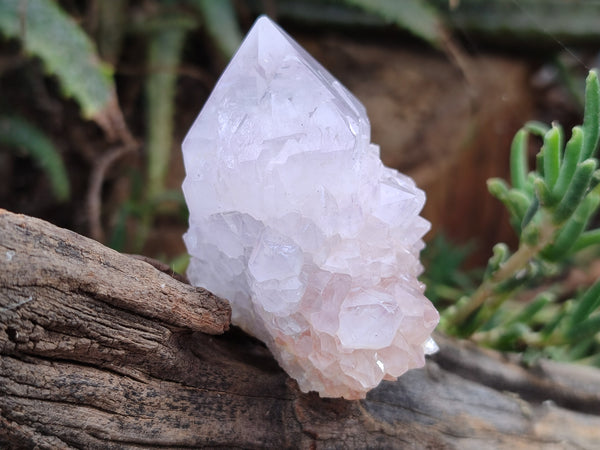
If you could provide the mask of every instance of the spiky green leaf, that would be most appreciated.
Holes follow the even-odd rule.
[[[553,190],[553,197],[559,199],[563,197],[571,181],[577,167],[583,147],[584,140],[583,137],[583,131],[581,127],[577,126],[572,129],[572,134],[570,139],[566,146],[566,149],[561,164],[559,175]]]
[[[596,70],[591,70],[586,80],[585,104],[583,130],[583,136],[584,140],[583,149],[580,160],[582,161],[592,157],[597,149],[600,131],[600,85]]]
[[[239,27],[234,7],[230,0],[187,0],[187,2],[198,10],[201,14],[203,18],[203,24],[207,32],[223,55],[228,59],[235,53],[242,41],[242,34]]]
[[[514,189],[524,190],[527,183],[527,174],[529,170],[527,158],[527,138],[528,134],[526,130],[520,129],[516,134],[512,142],[510,158],[510,164],[511,182]]]
[[[395,0],[343,0],[348,4],[356,6],[366,11],[379,16],[388,21],[408,31],[435,46],[440,47],[443,39],[443,25],[437,11],[428,1],[422,0],[405,0],[400,2]]]
[[[578,164],[570,184],[564,196],[556,208],[553,219],[556,224],[561,223],[568,219],[579,205],[589,188],[592,177],[597,166],[597,161],[594,159],[588,159]]]
[[[94,45],[86,33],[77,25],[73,19],[62,11],[57,2],[49,0],[22,1],[18,0],[1,0],[0,5],[0,33],[8,37],[20,40],[26,52],[41,59],[48,72],[56,76],[65,95],[73,98],[80,104],[84,117],[92,119],[102,114],[115,100],[115,89],[111,69],[100,61]]]
[[[68,199],[70,194],[70,185],[68,176],[62,159],[60,154],[50,139],[41,131],[22,118],[14,116],[10,117],[0,117],[0,143],[4,144],[9,148],[18,150],[32,158],[38,167],[45,172],[49,179],[53,193],[57,200],[64,201]]]
[[[563,138],[562,129],[558,126],[554,125],[544,136],[544,142],[542,150],[544,169],[544,181],[550,192],[552,191],[559,176],[561,154],[563,143]]]

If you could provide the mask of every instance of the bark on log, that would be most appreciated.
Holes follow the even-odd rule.
[[[527,371],[517,360],[439,336],[441,350],[423,369],[411,371],[396,382],[385,382],[362,401],[322,399],[313,393],[303,394],[278,366],[264,346],[235,328],[217,337],[228,327],[229,309],[224,301],[203,290],[181,283],[142,261],[116,253],[95,242],[42,221],[0,210],[0,448],[189,448],[210,447],[257,448],[597,448],[600,438],[600,372],[592,369],[545,362]]]

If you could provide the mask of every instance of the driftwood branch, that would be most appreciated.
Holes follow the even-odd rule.
[[[0,448],[187,448],[212,447],[263,448],[596,448],[600,440],[600,371],[546,362],[527,370],[514,359],[438,336],[442,351],[422,369],[411,371],[396,382],[384,382],[363,401],[323,399],[314,394],[303,394],[274,361],[265,346],[235,328],[220,336],[228,327],[230,312],[227,303],[206,291],[186,285],[140,260],[115,252],[95,242],[42,221],[0,210]]]

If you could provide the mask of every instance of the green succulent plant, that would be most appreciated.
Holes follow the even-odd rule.
[[[470,295],[465,295],[454,304],[442,311],[440,327],[445,332],[463,337],[470,337],[489,346],[505,350],[524,350],[561,359],[595,361],[600,360],[600,280],[573,297],[559,302],[551,286],[528,302],[516,302],[515,297],[521,291],[560,272],[564,265],[586,249],[600,244],[600,229],[591,227],[592,219],[600,207],[600,173],[597,156],[600,125],[600,86],[597,73],[592,70],[586,80],[585,107],[583,125],[574,127],[567,143],[562,128],[556,122],[549,126],[536,122],[527,123],[515,136],[511,150],[511,187],[502,179],[489,179],[488,186],[490,192],[504,203],[510,214],[510,221],[519,238],[519,247],[512,253],[506,244],[500,243],[495,246],[481,283]],[[529,138],[532,134],[539,136],[544,141],[536,157],[535,169],[530,170],[528,162]]]

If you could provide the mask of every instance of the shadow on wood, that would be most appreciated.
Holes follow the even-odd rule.
[[[206,291],[178,281],[145,262],[113,251],[94,241],[42,221],[0,210],[0,448],[187,448],[212,447],[261,448],[550,448],[593,448],[600,440],[600,372],[592,369],[546,362],[527,371],[516,360],[438,335],[441,351],[424,369],[410,371],[397,382],[384,382],[361,402],[319,398],[315,393],[302,394],[259,342],[235,328],[227,332],[230,315],[229,304]]]

